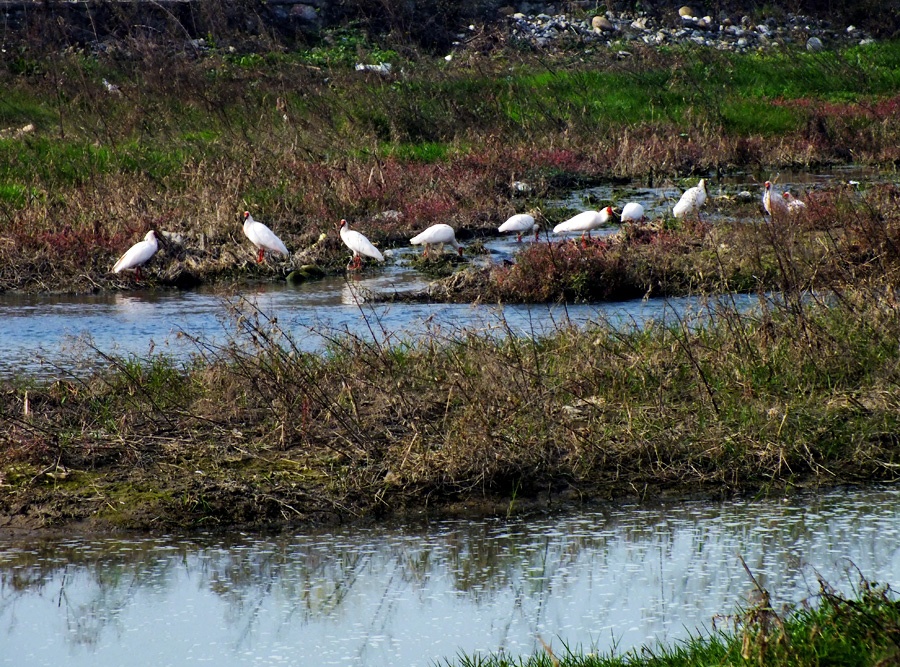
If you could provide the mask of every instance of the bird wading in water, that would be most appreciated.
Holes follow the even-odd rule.
[[[456,250],[460,257],[463,253],[463,248],[456,239],[454,229],[449,225],[441,223],[430,226],[419,234],[409,240],[412,245],[424,245],[424,254],[427,258],[430,248],[437,245],[439,253],[443,253],[443,248],[444,244],[452,245]]]
[[[358,270],[361,266],[361,256],[366,256],[381,262],[385,260],[382,254],[363,234],[349,228],[349,224],[344,218],[340,222],[340,236],[345,245],[353,252],[351,260],[346,267],[350,270]]]
[[[555,226],[553,232],[556,234],[576,232],[581,232],[582,244],[586,246],[585,233],[589,239],[591,230],[601,227],[607,224],[613,214],[612,207],[609,206],[599,211],[584,211]]]
[[[765,211],[774,218],[784,216],[789,213],[789,209],[788,202],[784,199],[782,195],[775,190],[773,184],[769,181],[765,181],[764,192],[762,200]]]
[[[690,188],[684,192],[679,200],[673,208],[673,215],[677,218],[684,218],[695,213],[700,221],[700,209],[704,204],[707,198],[707,192],[705,179],[701,179],[697,186]]]
[[[533,231],[535,236],[535,242],[539,237],[540,225],[535,221],[534,212],[522,213],[513,215],[498,227],[499,232],[517,232],[517,242],[521,242],[523,233]]]

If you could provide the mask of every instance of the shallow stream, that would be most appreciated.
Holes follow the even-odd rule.
[[[425,667],[459,655],[503,651],[515,656],[541,651],[541,640],[562,654],[564,648],[623,652],[643,644],[670,643],[717,626],[731,627],[727,616],[746,603],[753,586],[738,557],[772,595],[775,608],[816,595],[819,576],[848,595],[859,582],[858,572],[877,582],[900,583],[900,487],[834,491],[820,496],[729,502],[692,502],[589,508],[582,511],[509,519],[439,521],[427,524],[267,535],[236,533],[213,536],[122,536],[94,539],[73,534],[61,539],[0,539],[0,665],[19,667],[102,667],[212,664],[218,666],[305,664],[371,667]]]

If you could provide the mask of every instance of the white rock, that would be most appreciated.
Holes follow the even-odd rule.
[[[357,63],[354,68],[358,71],[369,71],[384,75],[389,75],[393,66],[389,63],[380,63],[377,65]]]
[[[812,37],[807,40],[806,49],[811,52],[818,52],[823,50],[824,46],[821,40],[817,37]]]

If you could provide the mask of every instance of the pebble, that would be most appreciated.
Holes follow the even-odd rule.
[[[812,52],[823,50],[825,44],[868,44],[874,41],[871,35],[856,27],[833,28],[825,21],[798,14],[788,14],[781,20],[769,18],[762,22],[755,22],[748,15],[729,19],[720,15],[715,21],[711,16],[695,17],[692,9],[686,6],[679,10],[680,20],[677,27],[644,12],[612,11],[587,19],[561,14],[553,15],[549,13],[527,14],[520,12],[509,15],[512,37],[547,48],[552,47],[556,40],[578,36],[589,49],[591,45],[614,45],[617,51],[629,41],[651,45],[697,44],[701,46],[744,53],[762,49],[778,48],[795,41],[802,35],[807,38],[806,49]]]
[[[601,16],[595,16],[592,20],[592,26],[595,31],[615,31],[616,27],[605,17]]]

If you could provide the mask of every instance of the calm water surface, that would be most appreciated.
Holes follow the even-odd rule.
[[[424,667],[459,654],[503,651],[520,656],[540,650],[540,638],[559,651],[564,646],[623,651],[645,643],[672,642],[711,625],[714,615],[731,613],[745,601],[752,587],[737,557],[740,553],[778,605],[798,602],[817,592],[818,574],[847,594],[858,581],[856,568],[872,580],[900,583],[900,488],[836,491],[815,497],[747,502],[693,502],[647,506],[621,506],[521,520],[454,521],[388,528],[350,528],[311,534],[84,539],[10,541],[0,538],[0,665],[23,666],[217,665],[225,666],[303,664],[379,667]]]
[[[366,291],[405,289],[419,280],[402,268],[392,268],[383,275],[350,282],[343,277],[331,278],[293,288],[283,283],[263,285],[231,294],[208,290],[181,292],[135,292],[80,296],[40,296],[0,295],[0,377],[13,375],[54,376],[79,372],[99,362],[97,352],[143,357],[155,352],[185,359],[199,349],[190,341],[196,337],[208,342],[223,343],[235,334],[235,307],[242,299],[278,323],[306,351],[319,351],[337,336],[348,333],[369,340],[394,342],[427,334],[451,339],[465,330],[535,336],[549,333],[559,326],[606,319],[620,326],[637,326],[649,319],[665,319],[703,307],[693,298],[657,299],[609,304],[566,306],[506,306],[442,304],[368,304],[363,301]],[[750,306],[757,298],[745,295],[738,300]]]

